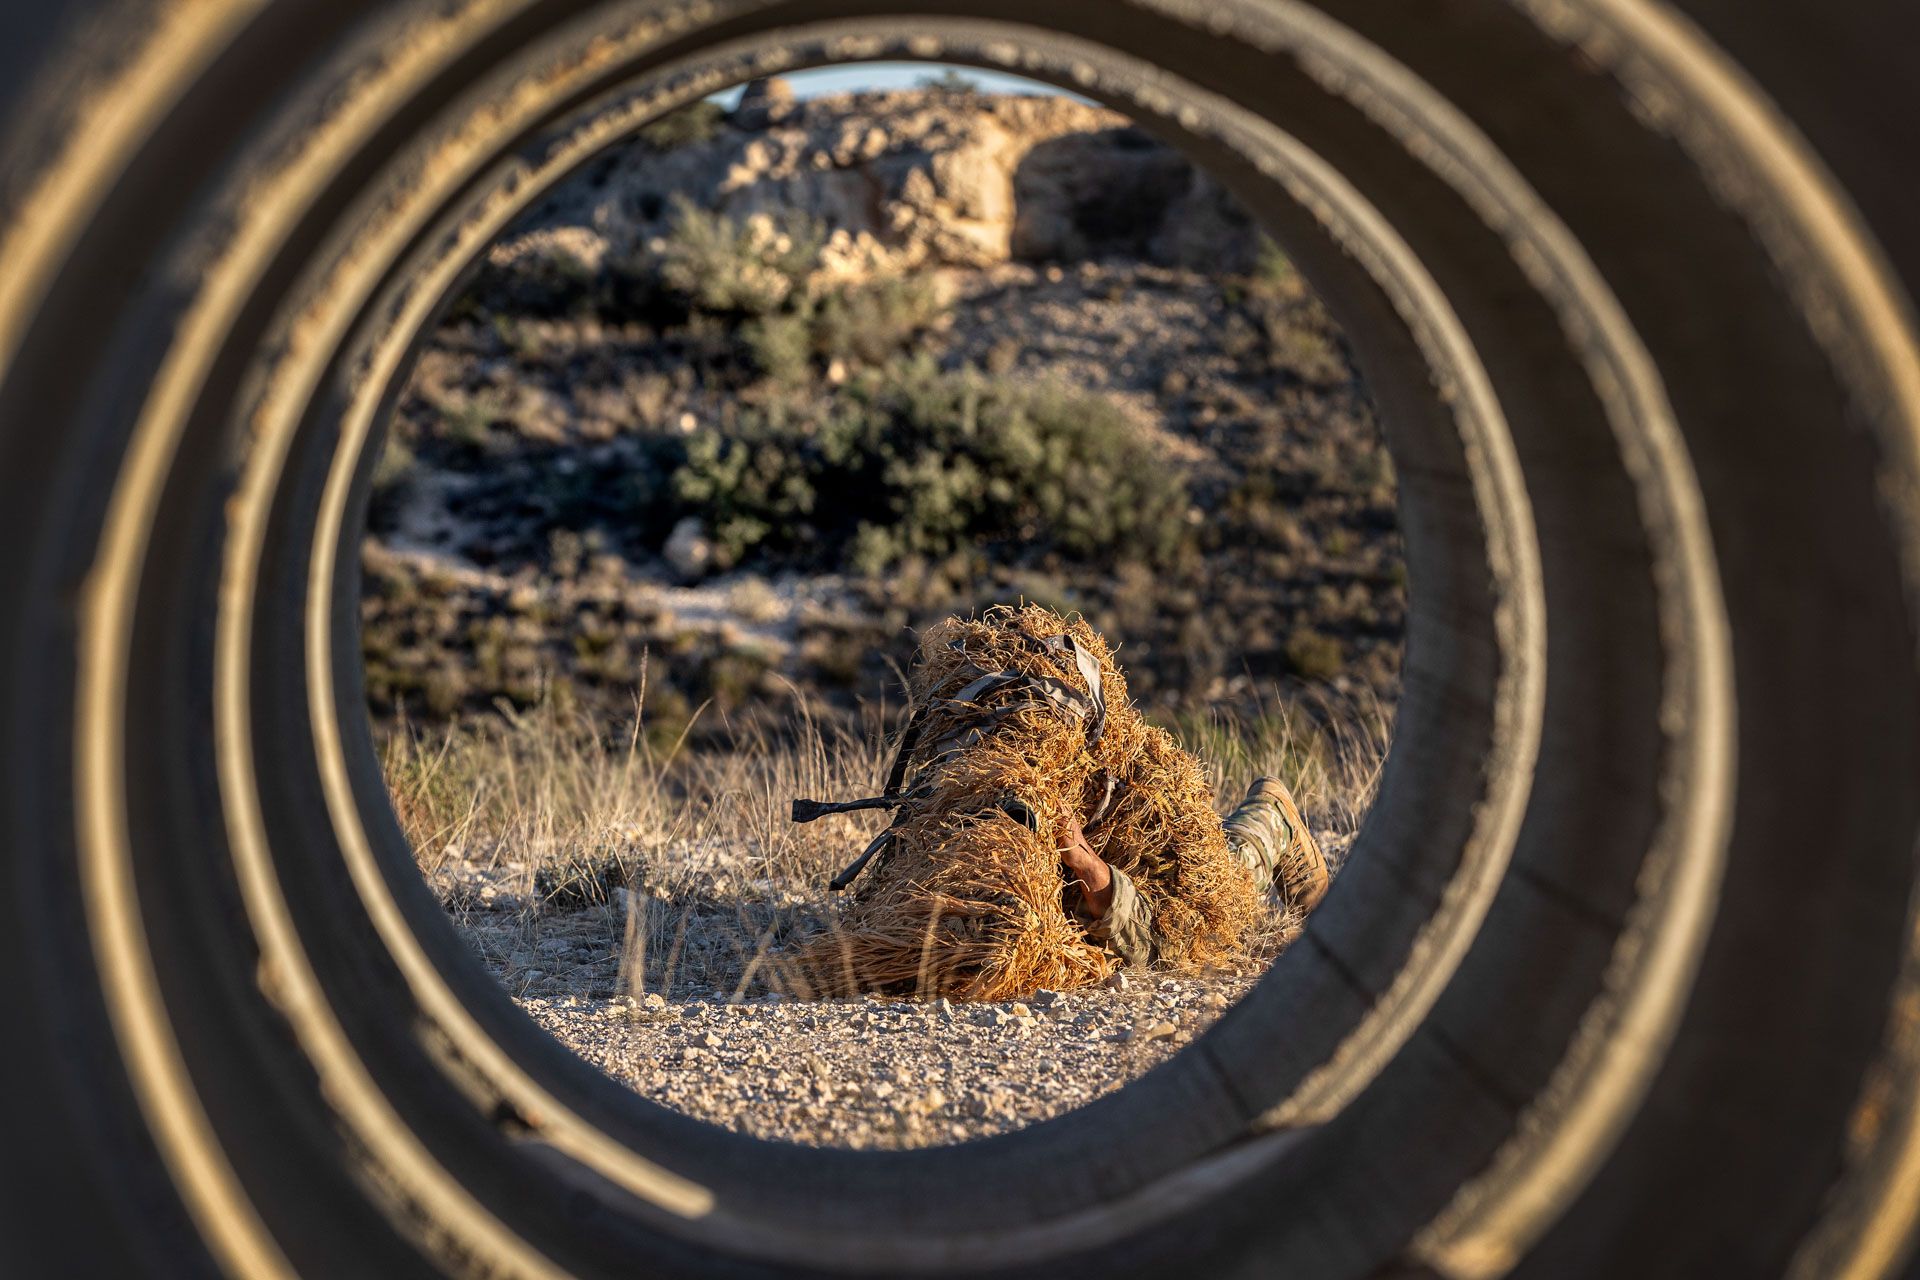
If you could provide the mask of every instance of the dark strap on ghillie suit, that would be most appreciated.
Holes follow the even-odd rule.
[[[1069,655],[1088,688],[1084,692],[1055,677],[1012,671],[984,671],[969,663],[959,669],[973,677],[950,697],[933,697],[913,712],[902,734],[880,796],[839,802],[794,799],[791,816],[794,823],[807,823],[827,814],[877,809],[895,809],[894,821],[848,866],[830,881],[830,890],[843,890],[894,840],[908,804],[932,794],[932,781],[919,781],[964,752],[1000,722],[1027,709],[1051,710],[1073,717],[1085,725],[1089,747],[1098,742],[1104,732],[1107,708],[1099,666],[1093,655],[1069,633],[1033,641],[1045,650]],[[1112,776],[1106,776],[1104,796],[1086,825],[1090,829],[1110,812],[1123,789]],[[1000,808],[1030,828],[1037,822],[1028,805],[1010,797]],[[921,756],[912,787],[906,784],[917,753]]]

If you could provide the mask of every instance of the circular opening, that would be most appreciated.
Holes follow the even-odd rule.
[[[754,1135],[837,1146],[921,1146],[1008,1131],[1120,1087],[1202,1033],[1296,937],[1372,802],[1398,691],[1406,596],[1391,464],[1349,342],[1292,261],[1221,182],[1120,113],[1029,80],[897,63],[797,74],[681,106],[555,186],[493,243],[425,340],[372,476],[361,608],[366,687],[393,805],[431,887],[489,971],[543,1027],[617,1080],[686,1113]],[[985,863],[968,894],[940,904],[885,857],[841,896],[826,886],[890,820],[869,810],[793,825],[792,802],[875,794],[911,718],[931,627],[1026,601],[1089,623],[1115,651],[1130,697],[1108,709],[1169,730],[1208,793],[1167,772],[1112,774],[1120,791],[1034,793],[1088,826],[1102,863],[1134,869],[1142,893],[1100,914],[1064,878],[980,937],[948,927],[1024,889],[1025,865]],[[1258,803],[1165,849],[1129,847],[1166,829],[1128,814],[1179,804],[1228,817],[1257,778],[1281,780],[1306,817],[1305,840]],[[1237,852],[1258,893],[1222,896],[1197,868]],[[988,857],[965,824],[929,847],[931,865]],[[921,929],[911,977],[874,930]],[[806,968],[823,948],[845,947],[844,973]],[[1182,935],[1195,912],[1221,917],[1199,946]]]
[[[1338,1112],[1403,1045],[1466,951],[1510,851],[1538,735],[1540,620],[1529,519],[1500,414],[1470,343],[1415,257],[1359,192],[1313,152],[1252,115],[1172,79],[1141,80],[1142,65],[1100,46],[979,26],[959,34],[936,22],[901,36],[900,52],[1005,65],[1121,103],[1206,164],[1276,236],[1341,319],[1366,365],[1398,466],[1413,624],[1392,755],[1345,885],[1316,912],[1308,938],[1195,1044],[1122,1090],[1042,1124],[986,1141],[877,1155],[768,1144],[699,1123],[620,1091],[535,1029],[482,970],[419,878],[415,855],[394,819],[375,748],[366,724],[358,638],[356,533],[377,460],[363,445],[397,393],[412,345],[465,264],[553,181],[661,111],[694,101],[776,58],[786,67],[888,53],[893,46],[831,27],[777,33],[662,69],[636,87],[560,107],[502,153],[499,115],[463,114],[480,131],[453,187],[398,202],[404,235],[351,258],[374,302],[329,358],[346,378],[340,401],[314,407],[331,425],[283,438],[293,449],[250,471],[247,488],[287,503],[236,574],[256,572],[228,614],[260,629],[251,649],[235,634],[222,651],[250,656],[248,725],[229,719],[228,756],[244,799],[251,742],[314,742],[319,777],[287,807],[235,819],[268,827],[238,853],[262,911],[286,912],[305,949],[282,960],[318,1002],[290,1006],[343,1072],[365,1072],[402,1091],[437,1077],[455,1087],[412,1096],[476,1142],[509,1141],[516,1185],[541,1198],[561,1190],[539,1180],[551,1153],[598,1195],[696,1220],[696,1233],[782,1254],[798,1246],[790,1232],[884,1216],[952,1236],[985,1211],[1012,1229],[1066,1222],[1077,1240],[1113,1202],[1163,1179],[1207,1176],[1189,1164],[1251,1134],[1312,1125]],[[324,989],[375,975],[406,990],[415,1012],[348,1030],[330,1023]],[[324,488],[274,487],[280,465],[327,471]],[[824,1176],[850,1192],[827,1207],[808,1188]],[[1093,1160],[1103,1178],[1060,1183],[1057,1171]],[[917,1257],[927,1237],[914,1233],[883,1245]],[[428,1168],[425,1183],[457,1199],[468,1194]],[[374,1111],[351,1121],[383,1145]],[[372,933],[338,926],[359,912]],[[726,1206],[755,1205],[751,1226]],[[297,853],[319,839],[328,856]]]
[[[24,918],[75,962],[35,966],[32,1006],[59,1035],[23,1146],[54,1187],[118,1180],[100,1237],[207,1247],[234,1274],[492,1267],[526,1274],[711,1266],[878,1273],[1242,1269],[1477,1275],[1666,1263],[1736,1242],[1758,1271],[1897,1248],[1911,1215],[1887,1209],[1906,1161],[1897,1037],[1911,852],[1911,620],[1887,494],[1911,491],[1910,335],[1872,239],[1803,139],[1702,33],[1659,5],[1405,7],[1264,5],[1062,0],[1027,15],[971,0],[953,18],[817,21],[859,3],[662,5],[238,6],[156,11],[153,50],[134,47],[93,112],[47,111],[47,136],[84,131],[11,241],[26,248],[5,288],[9,415],[50,425],[13,451],[24,541],[22,644],[17,694],[72,740],[30,723],[13,790],[56,848],[23,865]],[[1216,1027],[1126,1089],[1019,1132],[920,1151],[852,1152],[757,1141],[624,1092],[544,1035],[473,960],[393,817],[356,664],[359,515],[377,459],[366,447],[455,275],[558,177],[651,117],[768,70],[884,56],[949,57],[1079,86],[1190,149],[1283,241],[1361,350],[1396,458],[1411,596],[1394,749],[1352,860],[1304,936]],[[1795,789],[1848,800],[1826,877],[1803,875],[1821,816]],[[1882,678],[1791,698],[1816,649]],[[1862,77],[1809,115],[1807,136],[1832,140]],[[1831,155],[1858,166],[1875,145],[1843,137]],[[1720,324],[1698,323],[1700,295],[1722,299]],[[1686,1245],[1662,1234],[1685,1201]]]

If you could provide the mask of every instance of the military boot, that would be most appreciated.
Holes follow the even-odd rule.
[[[1278,778],[1257,778],[1239,807],[1225,820],[1225,830],[1230,848],[1252,869],[1258,882],[1279,892],[1285,902],[1303,912],[1309,911],[1323,898],[1330,881],[1329,868],[1289,791]]]

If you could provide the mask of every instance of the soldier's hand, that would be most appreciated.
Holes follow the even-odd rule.
[[[1059,850],[1063,867],[1080,889],[1084,911],[1095,920],[1104,916],[1111,905],[1113,893],[1111,868],[1096,854],[1086,840],[1078,816],[1069,816],[1066,830],[1067,844]]]

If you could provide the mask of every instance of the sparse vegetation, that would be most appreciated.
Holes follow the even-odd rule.
[[[397,721],[384,736],[382,756],[396,814],[430,883],[473,928],[476,947],[511,990],[606,996],[617,993],[749,990],[763,955],[798,929],[826,925],[833,915],[824,883],[870,835],[871,817],[838,814],[801,826],[787,820],[792,797],[865,794],[884,771],[888,757],[884,707],[853,729],[829,729],[803,708],[778,734],[759,726],[730,734],[723,749],[686,750],[686,725],[661,735],[639,719],[620,726],[549,701],[524,711],[434,727]],[[1288,701],[1276,691],[1264,712],[1250,719],[1217,710],[1172,726],[1207,765],[1220,812],[1229,811],[1252,776],[1286,778],[1337,864],[1371,801],[1389,732],[1388,713],[1372,700]],[[534,949],[534,939],[557,928],[586,941],[587,962],[562,965]],[[618,891],[630,894],[638,916],[629,922]]]
[[[690,510],[703,513],[728,565],[754,552],[877,574],[907,555],[942,556],[964,548],[1017,561],[1052,551],[1073,559],[1110,562],[1124,555],[1164,563],[1175,559],[1188,539],[1186,491],[1169,469],[1159,465],[1133,421],[1105,400],[1055,385],[1008,382],[967,369],[945,374],[927,361],[909,361],[854,380],[837,400],[797,412],[783,405],[742,417],[732,429],[696,433],[675,479],[675,494]]]
[[[856,283],[822,283],[823,230],[817,223],[801,218],[756,215],[741,222],[682,202],[677,208],[673,228],[660,249],[660,278],[697,312],[739,321],[739,339],[753,369],[779,383],[794,388],[811,382],[819,359],[866,365],[880,364],[898,354],[915,335],[939,322],[946,309],[935,280],[920,276],[884,276]]]
[[[1270,236],[1262,234],[1258,239],[1254,267],[1249,276],[1256,286],[1268,290],[1294,291],[1302,287],[1301,277],[1292,260]]]
[[[738,222],[722,214],[705,210],[682,198],[676,202],[672,230],[659,249],[659,273],[666,284],[687,298],[693,306],[710,313],[756,317],[778,312],[803,291],[810,275],[816,269],[826,233],[816,221],[797,215],[756,215]]]
[[[649,662],[656,724],[704,702],[776,713],[796,689],[851,710],[911,648],[910,629],[947,612],[1024,598],[1086,613],[1098,628],[1126,637],[1136,694],[1159,708],[1245,697],[1250,679],[1334,680],[1393,693],[1405,589],[1393,542],[1393,476],[1339,333],[1276,245],[1253,239],[1246,273],[1215,275],[1120,262],[941,273],[878,266],[871,247],[805,218],[763,213],[744,218],[660,196],[645,240],[610,238],[577,221],[580,204],[555,203],[537,229],[499,252],[430,344],[379,471],[371,519],[454,572],[444,591],[405,556],[368,564],[368,686],[379,714],[460,714],[552,696],[619,715],[638,670]],[[663,121],[647,145],[734,146],[733,131],[712,107]],[[682,617],[670,595],[718,579],[715,593]],[[756,619],[731,604],[740,582],[762,585]]]
[[[1344,656],[1339,641],[1310,627],[1303,626],[1295,629],[1288,637],[1285,650],[1286,659],[1295,673],[1305,680],[1314,681],[1329,680],[1340,671],[1344,663]]]
[[[376,471],[363,603],[366,686],[397,813],[427,876],[482,959],[532,1013],[612,1073],[704,1119],[803,1140],[918,1144],[994,1131],[1043,1113],[992,1092],[1015,1081],[1014,1034],[1048,1083],[1035,1106],[1064,1108],[1152,1065],[1251,983],[1281,934],[1261,938],[1228,971],[1166,978],[1193,1000],[1182,1028],[1161,982],[1063,996],[1040,1020],[1023,1012],[752,1001],[758,965],[797,930],[833,925],[824,883],[885,821],[867,813],[790,824],[792,797],[869,795],[879,780],[916,627],[997,601],[1029,600],[1084,615],[1122,648],[1134,702],[1204,759],[1223,812],[1257,772],[1288,778],[1337,864],[1373,794],[1396,694],[1406,586],[1394,531],[1392,475],[1343,337],[1283,253],[1224,215],[1219,240],[1162,250],[1154,211],[1206,195],[1138,130],[1103,149],[1048,148],[1061,180],[1092,155],[1140,189],[1147,215],[1113,233],[1110,203],[1053,193],[1063,230],[1021,262],[991,263],[996,204],[967,194],[978,174],[924,164],[949,135],[924,129],[931,114],[989,110],[971,78],[949,72],[913,105],[916,132],[897,150],[869,124],[821,127],[812,103],[781,104],[775,131],[701,102],[643,129],[637,154],[653,173],[724,173],[699,204],[629,183],[618,156],[595,162],[496,249],[429,339]],[[864,1048],[879,1017],[942,1026],[921,1048],[951,1058],[900,1107]],[[794,1055],[782,1040],[842,1022],[849,1056],[762,1081],[749,1068]],[[841,228],[778,212],[728,217],[719,206],[772,209],[770,181],[798,193],[819,180],[806,205]],[[1018,1021],[965,1065],[974,1015]],[[881,1118],[836,1127],[867,1102]],[[753,1106],[708,1108],[751,1089]]]
[[[938,74],[919,77],[917,83],[919,87],[944,94],[966,96],[981,93],[981,84],[977,79],[952,68],[945,68]]]
[[[639,141],[653,150],[662,152],[703,143],[714,137],[725,124],[727,109],[717,102],[704,99],[668,113],[642,127],[638,134]]]
[[[927,276],[888,276],[857,286],[841,286],[822,295],[810,319],[813,350],[821,356],[872,365],[881,363],[905,349],[918,334],[937,325],[948,311],[937,282]]]

